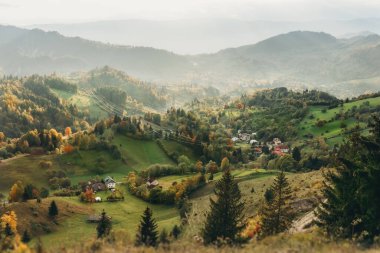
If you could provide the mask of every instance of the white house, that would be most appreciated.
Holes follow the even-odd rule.
[[[273,140],[273,144],[276,146],[283,144],[282,143],[280,139],[278,138],[274,138]]]
[[[259,141],[252,139],[254,140],[250,140],[250,143],[251,145],[255,144],[255,146],[258,142]]]
[[[235,142],[239,141],[239,138],[235,137],[232,137],[232,141]]]
[[[116,181],[112,178],[109,176],[107,176],[104,180],[104,182],[108,189],[115,189],[116,185]]]

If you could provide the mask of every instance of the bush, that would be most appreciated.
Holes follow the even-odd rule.
[[[181,174],[181,172],[179,168],[175,166],[167,164],[153,164],[146,169],[142,171],[140,175],[145,178],[146,178],[149,176],[153,178],[156,178],[171,175],[177,175]]]
[[[39,164],[40,168],[42,168],[47,169],[52,167],[52,162],[50,161],[40,161]]]

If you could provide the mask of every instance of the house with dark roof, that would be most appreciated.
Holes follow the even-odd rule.
[[[104,179],[104,182],[108,189],[115,189],[116,187],[116,182],[112,177],[108,176]]]

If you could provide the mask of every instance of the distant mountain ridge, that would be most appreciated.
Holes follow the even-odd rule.
[[[152,79],[169,76],[186,69],[189,65],[185,57],[181,56],[162,50],[151,48],[123,46],[118,46],[91,41],[76,37],[65,37],[56,32],[44,32],[38,29],[30,30],[22,29],[14,27],[8,27],[0,26],[0,38],[5,38],[0,40],[0,65],[3,72],[7,74],[27,75],[36,73],[41,74],[45,74],[53,72],[69,73],[75,71],[88,70],[106,65],[110,65],[119,69],[126,70],[136,76],[141,76],[145,79]]]
[[[78,71],[86,71],[107,65],[125,72],[140,79],[164,84],[195,83],[223,88],[233,89],[243,84],[252,87],[259,85],[270,86],[307,87],[318,88],[329,91],[338,96],[352,96],[367,92],[379,91],[380,71],[380,36],[371,34],[367,36],[358,36],[347,39],[338,39],[326,33],[319,32],[297,31],[275,36],[255,44],[222,50],[213,54],[205,54],[190,56],[178,55],[164,50],[142,47],[118,46],[91,41],[76,37],[65,37],[55,32],[44,32],[40,30],[29,30],[12,27],[0,26],[0,71],[6,74],[20,75],[39,74],[46,74],[57,72],[66,74]]]
[[[365,19],[341,20],[326,20],[304,21],[300,22],[294,21],[289,21],[247,20],[235,18],[210,18],[188,19],[187,18],[174,20],[154,20],[140,19],[106,20],[81,23],[63,24],[41,24],[29,26],[27,28],[37,28],[47,31],[57,31],[66,36],[77,36],[91,40],[100,41],[113,44],[143,46],[163,49],[180,54],[188,54],[213,53],[226,48],[237,47],[248,44],[253,44],[277,35],[299,30],[312,31],[318,32],[323,31],[332,35],[338,38],[360,35],[369,35],[362,31],[369,31],[380,34],[380,19],[373,18]]]

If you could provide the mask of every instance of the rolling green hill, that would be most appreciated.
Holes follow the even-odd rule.
[[[108,152],[93,150],[83,150],[61,155],[21,155],[9,160],[2,161],[0,164],[0,192],[7,194],[10,188],[15,182],[21,178],[26,182],[30,183],[38,187],[48,187],[47,181],[46,170],[38,164],[42,161],[48,161],[52,162],[52,168],[65,172],[70,179],[73,185],[81,181],[86,181],[97,176],[97,167],[99,167],[101,162],[105,163],[104,170],[105,174],[100,176],[109,175],[120,181],[132,171],[139,171],[148,167],[153,164],[174,164],[172,160],[168,157],[155,141],[139,140],[117,134],[113,139],[112,143],[117,145],[122,153],[122,157],[125,162],[119,159],[114,159]],[[187,151],[188,149],[176,143],[172,144],[178,148],[178,152],[182,149]]]
[[[308,115],[300,122],[299,138],[312,137],[310,136],[327,138],[329,144],[335,144],[341,141],[344,135],[344,131],[348,131],[358,125],[365,130],[371,112],[379,112],[380,108],[380,97],[376,97],[372,98],[368,98],[346,103],[336,108],[329,109],[325,106],[310,106]],[[317,124],[321,121],[320,125]]]
[[[125,157],[128,167],[132,170],[136,170],[138,171],[146,168],[150,165],[155,164],[173,164],[173,162],[163,151],[158,145],[155,141],[147,140],[137,140],[126,136],[116,135],[112,143],[116,144],[121,150],[123,157]]]
[[[302,31],[297,31],[278,35],[254,44],[234,48],[230,48],[211,54],[192,55],[188,56],[178,55],[164,50],[142,47],[118,46],[91,41],[80,38],[65,37],[55,32],[45,32],[37,29],[29,30],[6,26],[0,26],[0,38],[5,37],[0,45],[0,65],[3,73],[17,75],[61,73],[62,74],[85,71],[107,65],[127,72],[140,79],[158,82],[162,84],[197,83],[208,86],[212,85],[222,89],[235,89],[242,86],[261,87],[274,87],[285,86],[301,88],[305,87],[322,89],[331,92],[340,97],[351,97],[368,91],[373,92],[378,91],[380,51],[380,39],[378,35],[359,36],[353,39],[338,39],[326,33]]]

